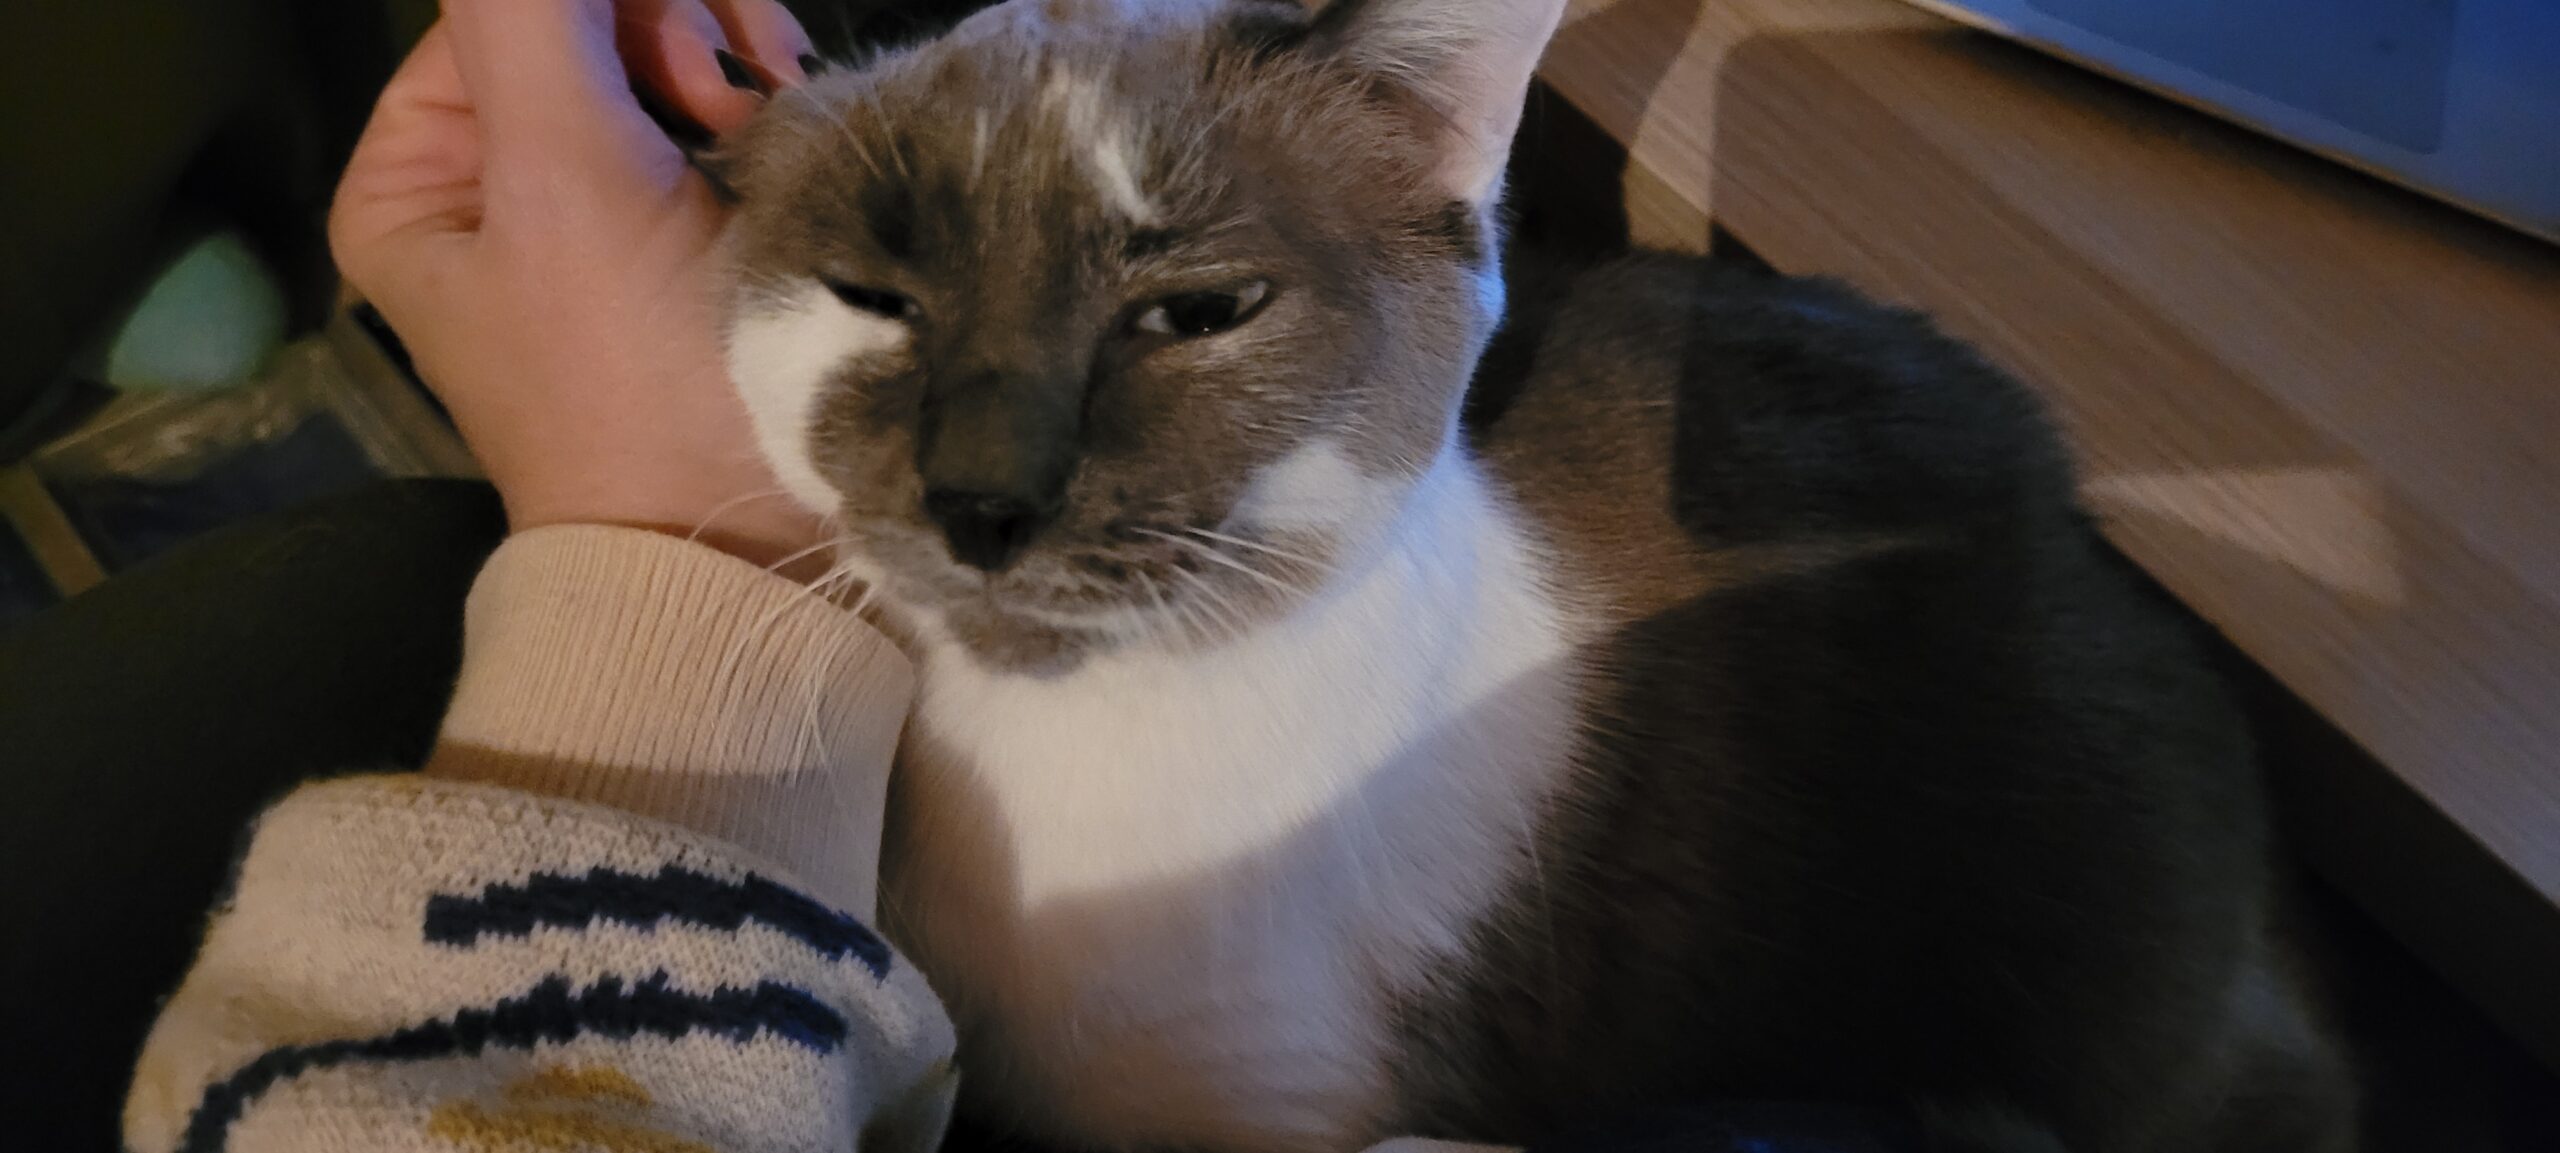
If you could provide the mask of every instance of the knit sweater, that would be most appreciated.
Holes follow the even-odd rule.
[[[566,526],[518,534],[491,559],[471,593],[462,673],[437,749],[423,773],[350,777],[303,787],[263,815],[199,956],[147,1041],[126,1108],[125,1139],[134,1153],[617,1150],[675,1153],[811,1150],[922,1153],[940,1140],[956,1084],[951,1026],[922,978],[869,929],[888,768],[913,686],[906,661],[871,628],[792,583],[699,546],[637,530]]]

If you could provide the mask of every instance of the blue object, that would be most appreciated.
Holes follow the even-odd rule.
[[[253,378],[285,340],[286,304],[283,290],[270,270],[237,235],[222,232],[196,243],[160,274],[111,339],[105,365],[105,382],[120,390],[207,391],[236,385]]]
[[[216,528],[324,496],[351,490],[381,476],[358,441],[332,414],[316,414],[279,440],[245,446],[184,480],[162,481],[112,477],[50,481],[51,493],[99,561],[112,575]]]
[[[2250,126],[2560,244],[2560,3],[2553,0],[1913,0],[2196,104]]]

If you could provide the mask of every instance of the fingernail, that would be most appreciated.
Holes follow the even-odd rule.
[[[797,62],[805,76],[814,77],[825,71],[825,62],[818,56],[814,54],[804,54],[797,57]]]
[[[742,59],[725,49],[715,48],[713,53],[724,78],[732,87],[762,94],[765,89],[754,73],[750,70]]]
[[[688,153],[701,151],[714,145],[716,139],[713,133],[645,88],[636,86],[633,90],[640,106],[672,141]]]

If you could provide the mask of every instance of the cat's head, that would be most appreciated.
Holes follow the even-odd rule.
[[[1492,206],[1529,77],[1564,0],[1343,0],[1314,15],[1290,0],[1016,0],[977,14],[945,38],[781,92],[718,159],[738,199],[729,365],[776,471],[794,497],[837,518],[850,564],[888,605],[997,668],[1043,670],[1126,645],[1200,645],[1296,606],[1372,552],[1417,485],[1449,449],[1465,385],[1502,309]]]

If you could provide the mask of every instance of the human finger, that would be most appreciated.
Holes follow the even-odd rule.
[[[518,179],[558,188],[564,178],[597,180],[604,187],[668,171],[675,150],[640,108],[617,44],[617,5],[611,0],[444,0],[457,68],[480,123],[492,181]]]
[[[815,55],[815,47],[809,35],[793,13],[778,0],[705,0],[726,33],[734,49],[759,63],[773,75],[769,78],[790,86],[807,80]]]
[[[618,16],[619,47],[637,82],[691,126],[717,136],[751,116],[759,105],[760,69],[734,53],[727,30],[703,0],[623,0]]]
[[[482,156],[476,119],[463,89],[445,26],[437,24],[420,40],[386,87],[353,152],[332,203],[327,229],[339,269],[370,296],[380,296],[407,261],[398,240],[441,232],[466,232],[476,225],[480,209]]]

